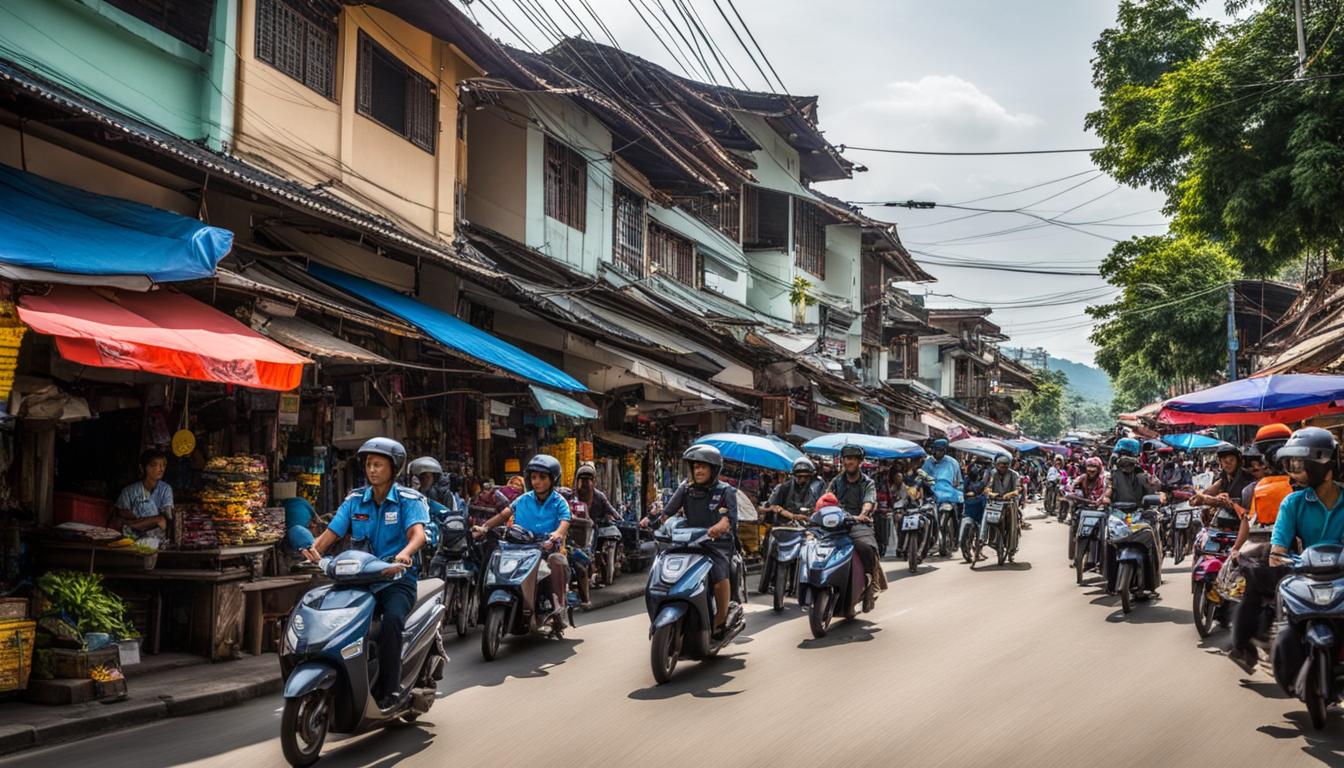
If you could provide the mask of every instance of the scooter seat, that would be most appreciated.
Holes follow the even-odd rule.
[[[422,579],[417,582],[417,594],[415,604],[416,609],[426,603],[436,595],[442,592],[444,585],[443,579],[431,578],[429,579]]]

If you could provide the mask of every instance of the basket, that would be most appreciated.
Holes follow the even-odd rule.
[[[0,598],[0,621],[17,620],[27,619],[29,615],[28,613],[29,601],[25,598]]]
[[[89,678],[93,668],[102,665],[119,667],[120,654],[117,647],[113,647],[97,651],[80,651],[61,649],[52,649],[53,661],[53,673],[56,678],[67,678],[82,679]]]
[[[32,665],[31,662],[36,631],[36,622],[28,620],[0,621],[0,692],[21,690],[27,687]]]

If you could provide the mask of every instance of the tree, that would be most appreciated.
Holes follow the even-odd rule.
[[[1064,412],[1064,401],[1067,376],[1061,371],[1038,371],[1035,378],[1035,390],[1020,398],[1014,417],[1016,424],[1025,434],[1040,439],[1055,439],[1063,434],[1067,425]]]
[[[1112,416],[1132,412],[1167,395],[1169,389],[1166,383],[1140,364],[1136,362],[1126,362],[1121,364],[1119,374],[1113,377],[1114,396],[1111,404],[1110,411]]]
[[[1139,366],[1159,381],[1168,382],[1184,379],[1204,380],[1215,376],[1226,364],[1226,285],[1238,275],[1237,265],[1221,248],[1191,236],[1140,236],[1117,244],[1101,265],[1101,274],[1122,293],[1113,303],[1087,308],[1087,312],[1100,321],[1090,336],[1097,348],[1096,362],[1116,381],[1127,367]]]
[[[1064,414],[1066,421],[1066,429],[1071,430],[1102,431],[1108,430],[1114,423],[1108,406],[1087,398],[1068,388],[1066,392],[1066,403],[1064,407]]]
[[[1132,186],[1146,186],[1165,194],[1174,232],[1215,241],[1251,275],[1268,276],[1304,253],[1344,255],[1344,233],[1339,213],[1344,207],[1344,143],[1344,81],[1333,76],[1344,69],[1344,35],[1335,34],[1344,0],[1316,0],[1303,4],[1309,57],[1304,78],[1296,81],[1294,0],[1266,0],[1226,26],[1197,17],[1197,0],[1126,0],[1120,4],[1115,27],[1105,30],[1094,45],[1093,80],[1102,106],[1087,116],[1086,123],[1104,142],[1093,161],[1117,179]],[[1243,13],[1253,4],[1246,0],[1227,0],[1229,11]]]

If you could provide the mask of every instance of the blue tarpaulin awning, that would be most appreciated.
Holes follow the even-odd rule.
[[[521,349],[465,322],[457,317],[359,277],[315,263],[310,263],[307,270],[319,279],[359,297],[417,327],[443,345],[473,359],[533,382],[566,392],[586,391],[586,387],[567,373]]]
[[[539,408],[543,411],[581,419],[595,419],[599,415],[597,410],[571,398],[531,384],[530,389]]]
[[[231,250],[233,233],[181,215],[128,200],[90,193],[0,163],[0,265],[21,270],[39,270],[54,282],[61,273],[84,276],[142,276],[153,282],[185,281],[212,277],[218,262]]]

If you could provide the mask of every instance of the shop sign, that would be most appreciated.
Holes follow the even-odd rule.
[[[507,418],[511,413],[512,407],[506,403],[492,399],[489,402],[489,409],[490,415],[503,417]]]
[[[284,393],[279,396],[278,417],[278,424],[281,426],[296,426],[299,420],[300,404],[300,395],[291,393]]]

